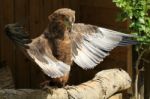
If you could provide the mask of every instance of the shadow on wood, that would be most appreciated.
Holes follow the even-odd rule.
[[[4,89],[15,88],[15,85],[13,79],[12,74],[9,68],[7,67],[9,66],[6,66],[5,62],[0,62],[0,88]]]

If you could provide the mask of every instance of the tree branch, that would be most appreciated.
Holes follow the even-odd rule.
[[[0,99],[106,99],[108,98],[117,92],[124,90],[130,87],[131,85],[131,79],[127,73],[124,70],[120,69],[111,69],[109,70],[105,70],[98,73],[96,75],[93,79],[87,82],[81,84],[77,86],[67,86],[63,88],[53,88],[51,89],[52,93],[48,93],[48,92],[42,90],[24,89],[19,89],[15,90],[11,89],[6,89],[0,90]]]

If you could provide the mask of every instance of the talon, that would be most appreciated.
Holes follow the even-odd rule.
[[[74,86],[71,86],[67,85],[63,88],[68,89],[74,89]]]
[[[53,88],[49,86],[45,85],[42,89],[47,92],[51,94],[53,94],[53,89],[52,91]]]
[[[49,85],[50,82],[51,81],[47,80],[45,81],[41,83],[40,84],[41,89],[42,88]]]

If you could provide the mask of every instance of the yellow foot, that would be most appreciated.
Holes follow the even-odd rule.
[[[48,93],[53,94],[53,90],[54,88],[50,86],[46,85],[42,88],[42,89]]]
[[[48,86],[50,82],[50,80],[47,80],[45,81],[41,83],[40,82],[40,87],[43,88],[44,86]]]
[[[63,88],[68,89],[75,89],[75,86],[71,86],[67,85]]]

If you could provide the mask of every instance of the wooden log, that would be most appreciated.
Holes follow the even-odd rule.
[[[116,94],[110,97],[109,99],[123,99],[122,93],[118,93],[120,94]]]
[[[53,88],[49,89],[50,93],[47,91],[40,90],[26,89],[19,89],[15,90],[11,89],[6,89],[0,90],[0,99],[106,99],[113,95],[117,92],[124,90],[130,87],[131,85],[131,79],[128,74],[124,70],[120,69],[111,69],[109,70],[104,70],[96,74],[96,75],[93,79],[89,81],[76,86],[67,86],[63,88]]]

